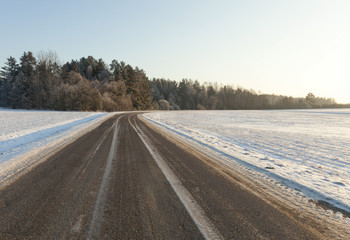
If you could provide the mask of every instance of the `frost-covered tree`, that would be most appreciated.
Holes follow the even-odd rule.
[[[14,87],[14,83],[19,72],[19,66],[17,63],[16,59],[12,57],[8,57],[7,61],[3,67],[1,68],[0,75],[0,104],[5,106],[9,105],[9,94],[13,87]]]
[[[315,95],[312,93],[308,93],[305,99],[306,103],[307,103],[308,107],[313,107],[315,104]]]
[[[165,100],[165,99],[161,99],[158,101],[159,109],[160,110],[169,110],[170,108],[168,101]]]

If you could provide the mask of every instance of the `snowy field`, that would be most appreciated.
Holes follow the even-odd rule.
[[[0,183],[36,163],[40,157],[38,154],[48,154],[48,149],[53,150],[67,142],[80,134],[96,123],[108,116],[108,114],[104,113],[78,112],[65,112],[43,111],[13,110],[5,109],[0,109]]]
[[[326,201],[338,207],[350,212],[350,109],[342,109],[336,110],[320,109],[318,110],[280,110],[258,111],[192,111],[170,112],[158,112],[143,114],[144,118],[174,134],[227,158],[233,164],[238,164],[271,178],[289,187],[300,191],[306,196],[314,199]]]

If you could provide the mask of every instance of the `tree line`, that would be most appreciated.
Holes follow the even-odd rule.
[[[155,108],[152,105],[152,90],[151,85],[144,71],[138,68],[134,68],[124,62],[120,62],[113,60],[109,66],[101,59],[96,59],[91,56],[80,58],[80,60],[72,60],[62,65],[58,64],[58,59],[56,54],[51,52],[46,52],[39,54],[36,59],[31,52],[25,52],[21,57],[18,64],[14,57],[9,57],[6,62],[0,73],[0,93],[1,91],[0,103],[4,106],[13,108],[36,109],[44,109],[78,111],[110,111],[133,110],[145,110]]]
[[[314,94],[310,93],[304,98],[296,98],[279,95],[273,95],[257,93],[253,90],[244,89],[239,87],[235,88],[229,85],[218,86],[218,84],[209,83],[201,84],[197,81],[185,79],[179,82],[163,79],[153,79],[151,82],[153,90],[153,98],[158,104],[160,109],[167,110],[189,109],[196,110],[228,110],[251,109],[285,109],[310,108],[333,107],[341,107],[331,98],[326,98],[316,97]]]
[[[31,51],[23,53],[18,62],[15,58],[9,57],[0,72],[0,105],[16,109],[45,109],[69,111],[117,111],[140,110],[207,110],[252,109],[296,108],[339,107],[332,98],[319,98],[310,93],[304,98],[297,98],[256,93],[255,91],[232,86],[207,83],[202,84],[190,79],[184,79],[179,82],[166,79],[149,79],[143,70],[120,61],[114,60],[108,65],[101,59],[96,59],[90,56],[60,64],[57,55],[53,52],[41,52],[35,57]]]

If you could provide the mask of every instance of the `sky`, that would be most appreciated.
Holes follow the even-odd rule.
[[[257,92],[272,94],[279,94],[296,97],[304,97],[310,92],[321,97],[332,97],[339,103],[350,103],[350,1],[296,0],[291,1],[269,0],[178,0],[174,1],[154,0],[98,0],[62,0],[58,1],[46,0],[0,0],[0,66],[4,65],[8,57],[12,56],[19,59],[23,52],[32,51],[35,55],[42,51],[56,51],[62,63],[90,55],[97,59],[101,58],[108,64],[114,59],[142,68],[149,78],[164,78],[179,81],[186,77],[203,83],[209,82],[253,89]]]

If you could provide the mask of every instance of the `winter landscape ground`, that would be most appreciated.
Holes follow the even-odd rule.
[[[169,132],[208,151],[212,151],[225,158],[226,164],[243,166],[253,172],[272,179],[282,185],[300,192],[304,196],[331,204],[350,213],[350,109],[333,110],[325,109],[316,110],[280,110],[258,111],[191,111],[146,113],[143,117]]]
[[[65,112],[43,111],[15,110],[0,109],[0,183],[21,171],[31,167],[40,160],[41,157],[50,153],[50,149],[55,149],[69,142],[73,139],[82,134],[96,123],[109,115],[105,113],[79,112]]]
[[[337,225],[341,224],[346,227],[350,225],[350,119],[350,109],[319,109],[315,110],[278,110],[256,111],[176,111],[152,112],[143,114],[142,118],[155,125],[164,131],[188,143],[195,148],[215,155],[214,159],[223,162],[226,166],[238,169],[241,175],[252,176],[259,181],[273,183],[272,188],[268,187],[265,191],[276,192],[281,196],[291,196],[298,201],[308,204],[310,199],[330,204],[340,211],[326,211],[325,218],[334,217]],[[23,172],[30,169],[57,149],[71,142],[96,126],[111,115],[106,113],[35,111],[0,109],[0,187],[9,180]]]

